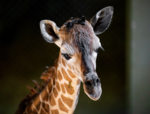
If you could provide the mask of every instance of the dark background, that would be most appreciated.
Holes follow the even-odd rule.
[[[37,0],[23,0],[6,0],[4,1],[0,1],[0,114],[13,114],[17,109],[20,102],[30,91],[25,87],[28,86],[34,87],[32,80],[36,80],[41,82],[40,78],[41,74],[45,71],[45,67],[53,65],[54,60],[58,57],[59,49],[56,45],[47,43],[42,37],[40,33],[39,22],[44,19],[49,19],[54,21],[59,27],[66,21],[71,17],[77,17],[81,15],[85,15],[86,19],[88,20],[94,16],[99,10],[107,6],[114,6],[114,13],[112,21],[109,29],[99,36],[103,47],[104,47],[105,51],[100,51],[97,60],[97,72],[101,80],[102,86],[102,95],[100,99],[96,102],[87,97],[83,91],[82,85],[78,104],[74,114],[126,114],[126,84],[127,84],[125,76],[125,13],[125,0],[47,0],[43,1]]]

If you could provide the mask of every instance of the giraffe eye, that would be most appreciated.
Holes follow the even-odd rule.
[[[100,47],[96,49],[95,52],[98,53],[100,51],[98,50],[103,50],[104,51],[103,47]]]
[[[62,55],[66,58],[64,59],[69,60],[71,58],[68,54],[62,53]]]
[[[95,52],[98,53],[100,49],[100,47],[96,49]]]

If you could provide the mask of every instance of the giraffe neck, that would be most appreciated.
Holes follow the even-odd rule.
[[[38,114],[44,113],[45,114],[72,114],[74,111],[78,101],[78,99],[80,88],[80,80],[72,70],[73,67],[66,64],[65,63],[63,58],[59,58],[58,65],[55,65],[57,66],[53,68],[53,74],[51,77],[51,78],[48,83],[42,91],[33,99],[31,104],[27,106],[26,110],[24,113],[24,114],[28,114],[32,112],[36,112]],[[49,77],[50,79],[50,74],[52,73],[47,72],[47,78]]]

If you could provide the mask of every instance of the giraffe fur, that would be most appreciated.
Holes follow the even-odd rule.
[[[78,102],[81,82],[83,83],[83,88],[88,97],[95,101],[99,99],[102,93],[101,83],[97,73],[96,72],[96,60],[98,53],[98,49],[103,49],[99,39],[96,35],[103,33],[109,26],[112,19],[113,13],[113,6],[109,6],[99,10],[90,21],[85,20],[83,16],[80,18],[72,18],[63,24],[61,28],[57,27],[56,23],[50,20],[42,20],[40,23],[41,34],[46,41],[50,43],[54,43],[60,48],[59,57],[52,67],[50,67],[42,74],[41,78],[44,82],[42,84],[38,84],[36,81],[32,81],[36,84],[35,88],[28,87],[32,94],[27,95],[21,102],[18,109],[15,114],[73,114]]]

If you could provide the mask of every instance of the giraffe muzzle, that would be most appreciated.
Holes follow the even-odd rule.
[[[100,79],[99,78],[95,73],[94,75],[90,75],[86,76],[85,81],[83,83],[83,87],[86,94],[93,100],[98,100],[100,97],[102,92]]]

